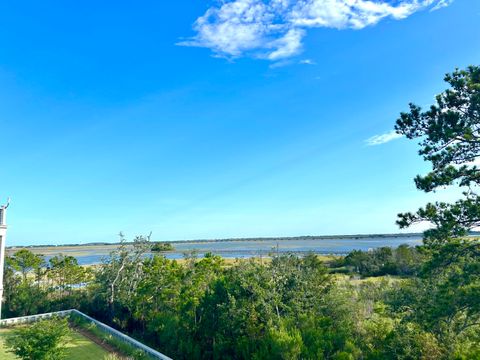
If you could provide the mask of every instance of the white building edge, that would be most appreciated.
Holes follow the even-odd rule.
[[[3,292],[4,286],[3,287],[5,252],[5,246],[7,230],[6,215],[10,200],[9,199],[5,205],[0,205],[0,318],[1,320],[3,296]]]

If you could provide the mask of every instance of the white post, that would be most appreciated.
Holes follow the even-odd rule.
[[[0,320],[1,318],[2,305],[3,297],[3,283],[4,271],[5,249],[5,245],[7,228],[6,221],[6,211],[9,205],[8,201],[6,205],[0,205]]]

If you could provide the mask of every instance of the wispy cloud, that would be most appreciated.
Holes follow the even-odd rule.
[[[402,135],[395,132],[395,130],[382,134],[373,136],[366,140],[365,139],[365,143],[369,146],[379,145],[387,143],[391,141],[402,137]]]
[[[316,62],[314,60],[310,59],[303,59],[299,61],[300,64],[309,65],[316,65]]]
[[[193,28],[196,33],[193,37],[177,43],[183,46],[205,47],[211,49],[215,55],[230,58],[249,56],[276,61],[297,55],[303,51],[302,41],[310,28],[360,29],[376,24],[381,20],[388,17],[399,20],[407,17],[417,11],[427,8],[432,10],[447,6],[454,0],[301,0],[219,0],[217,5],[211,7],[195,21]]]
[[[276,62],[271,63],[269,66],[269,68],[273,69],[288,66],[293,64],[293,61],[288,59],[283,59]]]
[[[430,11],[435,11],[448,6],[452,4],[454,0],[440,0],[432,7]]]

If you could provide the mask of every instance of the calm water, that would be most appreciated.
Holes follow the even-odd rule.
[[[313,252],[319,254],[345,254],[353,250],[367,250],[385,246],[396,247],[402,244],[406,244],[413,246],[421,244],[421,237],[379,237],[356,239],[349,238],[329,239],[287,240],[224,241],[225,242],[213,242],[203,243],[199,242],[175,243],[175,251],[163,254],[170,259],[178,259],[183,258],[185,253],[196,251],[198,257],[202,257],[205,253],[210,252],[220,255],[227,258],[245,258],[257,256],[267,256],[278,247],[278,251],[282,253],[296,253],[300,254],[309,252]],[[61,251],[62,254],[75,256],[78,260],[79,264],[85,265],[89,265],[101,263],[103,258],[107,256],[112,249],[107,248],[97,247],[93,249],[85,249],[80,247]],[[55,254],[49,254],[45,257],[47,261]]]

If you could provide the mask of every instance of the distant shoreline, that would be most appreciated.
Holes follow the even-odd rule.
[[[219,255],[226,258],[247,258],[259,256],[268,256],[273,252],[287,253],[300,255],[310,253],[344,255],[354,250],[361,250],[366,251],[383,246],[390,247],[396,247],[402,244],[408,244],[416,246],[422,243],[422,234],[408,233],[407,234],[355,235],[339,236],[335,235],[326,236],[277,237],[261,238],[202,240],[178,241],[170,241],[175,249],[169,251],[161,252],[166,258],[173,259],[185,258],[185,254],[194,253],[201,257],[208,253]],[[54,256],[62,255],[75,257],[80,265],[89,265],[101,262],[103,258],[108,256],[118,248],[118,243],[92,243],[88,244],[55,246],[11,247],[7,249],[7,253],[10,257],[19,250],[25,249],[44,256],[47,261]],[[128,250],[134,249],[132,242],[125,244]]]
[[[151,241],[154,242],[163,242],[175,244],[182,243],[182,244],[205,243],[237,242],[270,241],[285,241],[318,240],[354,239],[377,238],[399,238],[422,237],[422,233],[396,233],[392,234],[364,234],[342,235],[320,235],[318,236],[314,235],[290,237],[267,237],[245,238],[204,239],[190,240],[179,240]],[[52,248],[73,247],[106,246],[115,246],[121,244],[118,242],[90,242],[92,243],[70,244],[61,244],[57,245],[51,244],[35,245],[13,246],[7,246],[7,249],[32,248]],[[133,244],[133,242],[126,242],[125,244],[129,245]]]

